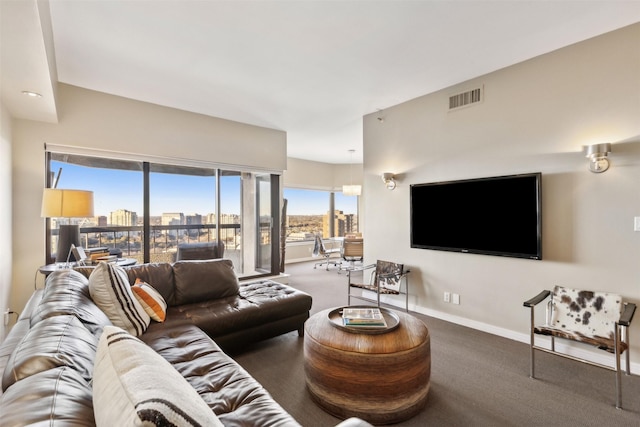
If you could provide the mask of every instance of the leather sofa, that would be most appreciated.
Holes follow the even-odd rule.
[[[224,426],[301,426],[269,394],[266,390],[218,346],[218,339],[231,349],[254,341],[301,328],[311,306],[311,296],[285,285],[266,280],[240,284],[228,274],[228,260],[211,261],[187,261],[170,264],[146,264],[125,269],[132,285],[139,277],[154,287],[167,302],[167,317],[163,323],[152,322],[138,338],[171,364],[196,391]],[[90,269],[56,271],[47,277],[45,288],[36,290],[27,303],[18,321],[0,347],[0,371],[3,375],[0,408],[3,426],[48,425],[95,426],[97,405],[103,412],[108,399],[94,399],[92,385],[94,364],[103,327],[112,324],[108,317],[92,300],[89,288]],[[346,426],[367,426],[364,421],[351,419],[340,424]],[[163,381],[160,370],[157,381]]]
[[[136,265],[124,268],[132,285],[137,278],[152,285],[164,298],[168,305],[167,318],[164,323],[152,323],[149,327],[150,331],[173,327],[177,325],[192,324],[200,328],[224,350],[228,352],[240,350],[246,345],[296,330],[302,336],[304,323],[309,316],[312,300],[310,295],[275,281],[269,280],[259,280],[240,283],[233,272],[233,263],[227,259],[214,260],[200,260],[178,261],[174,263],[156,263]],[[91,269],[81,269],[82,273],[87,276],[91,273]]]

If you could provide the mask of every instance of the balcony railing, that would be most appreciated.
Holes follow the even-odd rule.
[[[217,224],[194,224],[192,225],[150,225],[150,261],[155,262],[171,262],[175,260],[178,244],[182,243],[207,242],[217,240]],[[80,235],[83,247],[88,248],[104,247],[121,251],[123,257],[134,258],[143,263],[143,255],[144,239],[142,226],[104,226],[102,227],[80,227]],[[220,224],[220,239],[225,245],[225,256],[231,256],[238,251],[241,243],[241,224]],[[57,246],[58,229],[52,229],[52,253]]]
[[[195,224],[191,225],[150,225],[150,252],[148,258],[149,262],[172,262],[176,260],[177,248],[180,243],[209,242],[217,239],[217,228],[215,224]],[[123,257],[136,259],[140,263],[146,262],[143,251],[144,245],[143,226],[101,226],[99,227],[80,227],[81,245],[86,248],[104,247],[121,251]],[[243,255],[242,240],[242,228],[240,224],[220,224],[220,239],[225,245],[225,258],[231,259],[236,267],[236,272],[242,275],[253,275],[252,271],[244,271]],[[253,248],[249,254],[259,250],[257,254],[260,258],[259,265],[264,266],[268,265],[270,260],[261,258],[269,256],[270,251],[264,248],[270,245],[272,240],[270,223],[266,222],[260,224],[259,233],[259,244],[263,249]],[[302,252],[293,248],[286,249],[287,258],[300,258],[311,255],[306,249]],[[50,253],[54,254],[57,246],[58,229],[51,229],[51,246]],[[292,244],[296,246],[302,243],[309,245],[313,243],[313,238],[305,239],[287,240],[287,245]]]

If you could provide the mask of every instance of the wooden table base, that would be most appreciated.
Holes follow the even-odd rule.
[[[430,338],[428,330],[422,321],[404,313],[396,312],[400,318],[400,326],[391,332],[374,335],[348,332],[332,325],[328,319],[328,309],[313,316],[306,321],[304,344],[306,384],[312,397],[325,410],[341,418],[356,416],[374,424],[386,424],[395,423],[411,418],[423,408],[426,402],[430,385]]]

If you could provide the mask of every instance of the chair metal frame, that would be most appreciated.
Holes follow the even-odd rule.
[[[565,336],[541,334],[535,330],[535,306],[544,300],[553,293],[549,290],[544,290],[536,296],[524,302],[522,306],[530,308],[530,378],[535,378],[535,350],[541,351],[606,369],[615,371],[616,404],[615,405],[617,409],[622,409],[621,368],[620,357],[625,348],[620,344],[625,343],[627,348],[625,358],[625,374],[630,375],[630,353],[628,328],[633,318],[636,309],[636,305],[632,303],[624,303],[622,312],[619,318],[615,323],[614,328],[614,346],[615,368],[609,366],[564,353],[555,351],[555,337],[566,339],[573,342],[585,343],[581,341],[573,340]],[[549,336],[551,340],[551,349],[535,345],[535,334],[540,334],[545,336]],[[553,305],[549,299],[547,316],[549,320],[552,314],[551,312]]]
[[[393,272],[389,273],[383,273],[378,271],[381,262],[387,262],[378,260],[377,264],[372,264],[360,267],[347,268],[348,275],[347,279],[348,287],[348,305],[351,305],[351,298],[376,303],[380,308],[380,294],[396,295],[405,294],[405,311],[409,312],[409,295],[408,291],[409,281],[408,276],[411,270],[405,270],[402,264],[400,273]],[[370,273],[369,284],[359,284],[351,282],[351,273],[358,271],[363,271],[373,269]],[[398,292],[389,290],[382,285],[385,279],[394,279],[400,282],[400,286]],[[369,298],[361,295],[351,293],[351,288],[356,288],[368,290],[376,293],[376,299]],[[404,281],[405,291],[402,291],[402,284]]]
[[[314,247],[312,255],[315,257],[322,256],[325,260],[314,264],[314,270],[317,266],[326,265],[326,270],[329,271],[329,265],[339,266],[340,262],[339,260],[330,261],[330,257],[334,254],[338,254],[342,251],[340,247],[334,248],[326,248],[323,241],[321,236],[318,234],[315,235]]]

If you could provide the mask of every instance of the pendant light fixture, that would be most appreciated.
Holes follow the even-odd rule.
[[[361,193],[361,185],[354,185],[352,177],[353,159],[353,153],[355,152],[354,148],[349,150],[350,156],[350,185],[343,185],[343,189],[342,191],[345,196],[359,196]]]

